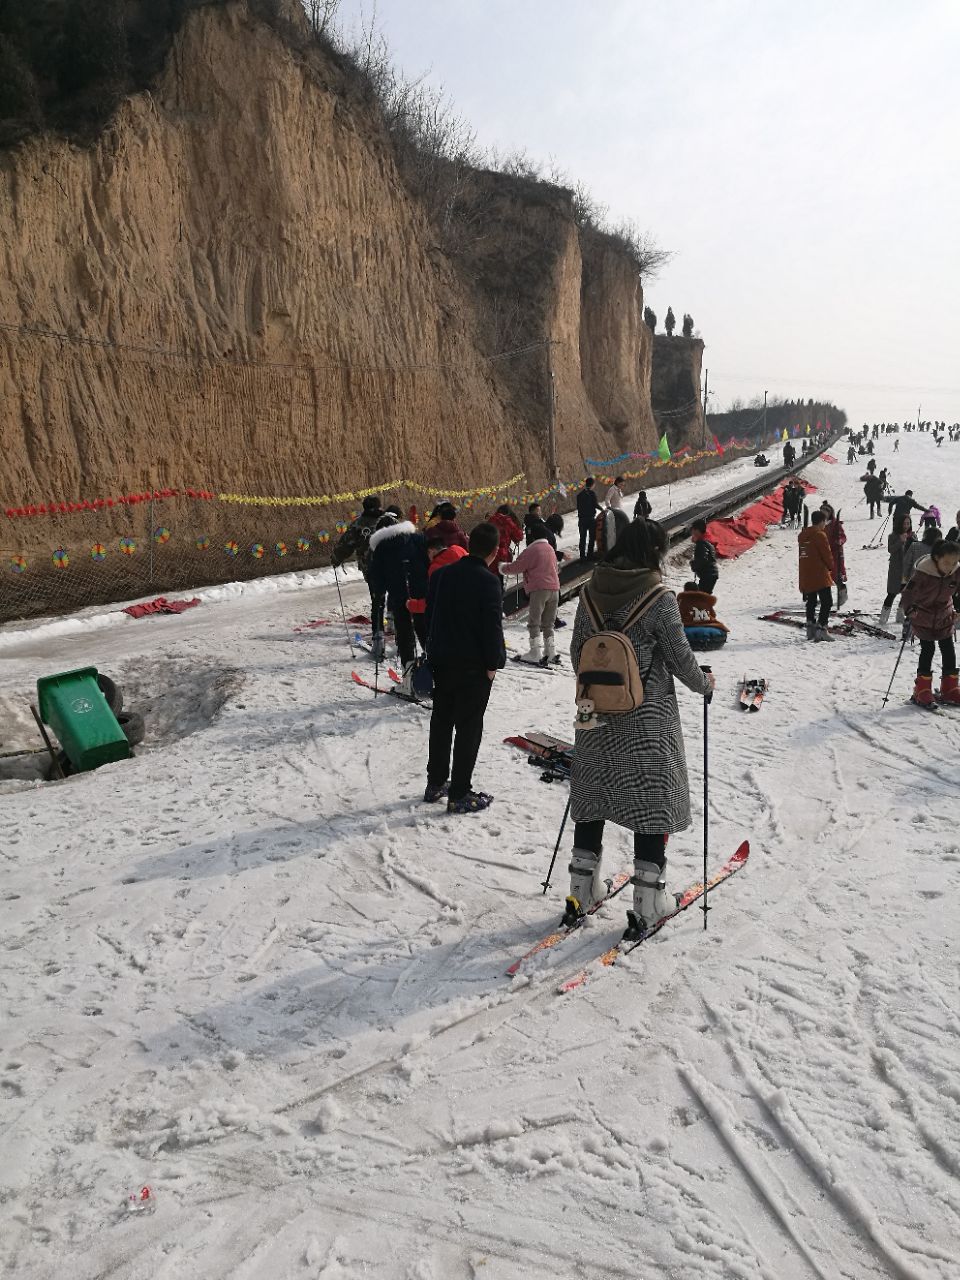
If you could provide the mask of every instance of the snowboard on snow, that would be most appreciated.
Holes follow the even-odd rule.
[[[752,712],[759,712],[763,702],[764,696],[768,689],[768,683],[765,679],[744,677],[741,682],[739,697],[740,706],[742,710]]]
[[[628,954],[657,933],[668,923],[701,899],[705,892],[711,893],[744,866],[749,858],[750,848],[748,841],[744,841],[726,863],[706,883],[706,890],[702,881],[695,882],[678,895],[676,909],[655,922],[642,936],[629,942],[619,941],[607,949],[588,966],[561,984],[557,989],[559,994],[565,994],[584,985],[592,974],[615,965],[622,956]]]

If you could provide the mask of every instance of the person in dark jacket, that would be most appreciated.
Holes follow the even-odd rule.
[[[587,477],[583,488],[578,492],[576,500],[579,530],[579,550],[581,559],[593,559],[595,546],[595,524],[597,512],[602,508],[595,492],[595,477]]]
[[[888,495],[885,500],[892,511],[892,521],[895,527],[903,517],[909,515],[912,510],[918,510],[922,512],[927,509],[925,505],[914,500],[912,490],[908,488],[902,496]]]
[[[470,532],[468,556],[432,575],[427,596],[427,652],[433,676],[433,695],[425,801],[434,804],[447,795],[447,811],[458,815],[487,809],[494,797],[472,789],[472,776],[482,737],[484,715],[496,672],[505,666],[506,655],[503,635],[500,586],[490,567],[495,561],[500,539],[498,528],[484,521]]]
[[[693,574],[696,579],[698,590],[712,596],[719,576],[715,546],[706,536],[707,525],[704,519],[696,519],[691,526],[691,539],[694,544],[694,551],[690,562]]]
[[[911,545],[916,541],[913,531],[912,522],[909,516],[904,516],[898,521],[894,521],[893,528],[887,539],[888,558],[887,592],[879,617],[879,623],[881,627],[886,625],[894,601],[902,592],[904,581],[903,571],[904,561]],[[900,609],[896,620],[902,621]]]
[[[647,494],[645,490],[639,490],[635,504],[633,520],[645,519],[649,519],[652,512],[652,506],[648,499]]]
[[[880,512],[883,496],[883,483],[879,477],[871,473],[863,486],[865,498],[869,506],[869,518],[874,519]]]
[[[397,647],[403,670],[402,693],[411,694],[415,654],[415,634],[424,644],[426,629],[421,614],[412,615],[406,604],[411,599],[421,599],[426,595],[428,562],[425,538],[410,521],[400,520],[391,512],[385,512],[369,542],[370,559],[368,580],[374,602],[373,628],[375,653],[379,636],[381,647],[384,627],[384,606],[388,605],[393,615]]]
[[[379,496],[369,495],[363,499],[363,508],[361,513],[349,526],[334,546],[331,561],[334,567],[338,568],[354,555],[364,578],[368,579],[369,541],[383,513]]]

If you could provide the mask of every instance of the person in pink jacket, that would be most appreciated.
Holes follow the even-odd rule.
[[[505,575],[523,575],[523,587],[529,599],[528,615],[529,651],[521,657],[521,661],[538,664],[555,663],[560,661],[555,652],[554,628],[559,599],[560,585],[556,552],[544,533],[532,541],[514,561],[500,564],[500,572]]]

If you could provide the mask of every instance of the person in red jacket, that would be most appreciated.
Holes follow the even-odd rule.
[[[426,527],[427,532],[436,536],[440,536],[446,546],[457,545],[462,547],[466,551],[468,547],[467,536],[457,520],[457,509],[451,502],[442,502],[435,508]]]
[[[427,582],[431,579],[436,571],[457,562],[468,554],[467,550],[457,544],[446,546],[442,534],[437,534],[437,526],[435,525],[426,532],[426,550],[428,559]],[[407,600],[407,609],[415,618],[426,613],[426,595],[421,598],[412,598]]]
[[[494,514],[489,517],[489,522],[497,528],[500,538],[497,555],[492,567],[494,573],[499,572],[499,565],[511,561],[514,546],[519,546],[523,538],[523,530],[511,508],[507,505],[501,505]]]
[[[833,558],[833,575],[837,591],[837,609],[841,608],[846,603],[847,596],[845,559],[843,547],[847,539],[839,512],[835,512],[831,504],[824,499],[821,506],[825,519],[825,530]]]
[[[939,644],[942,666],[940,701],[953,705],[960,705],[960,685],[953,634],[956,615],[953,598],[960,587],[960,546],[945,540],[941,540],[932,546],[929,555],[920,560],[903,592],[903,608],[913,632],[920,641],[920,654],[914,691],[911,701],[928,708],[934,704],[932,688],[932,665],[935,648]]]
[[[824,513],[818,509],[811,515],[811,524],[801,532],[798,538],[799,560],[799,588],[803,596],[806,607],[807,636],[808,640],[825,641],[832,639],[827,629],[832,604],[833,570],[833,556],[824,527],[825,521]],[[814,616],[819,601],[819,617]]]

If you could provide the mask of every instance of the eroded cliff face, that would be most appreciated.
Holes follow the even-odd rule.
[[[348,92],[338,69],[318,51],[305,60],[238,3],[227,7],[199,10],[185,22],[155,90],[129,99],[96,144],[85,150],[46,136],[0,155],[0,388],[0,496],[3,506],[172,486],[279,495],[317,494],[362,487],[401,475],[456,490],[526,472],[528,488],[548,478],[546,348],[505,361],[496,361],[489,307],[495,287],[437,249],[435,234],[401,182],[375,110]],[[648,340],[639,281],[626,259],[599,246],[582,247],[563,192],[527,202],[515,187],[504,192],[485,244],[505,278],[519,280],[520,310],[501,298],[517,347],[550,341],[556,379],[558,464],[562,475],[579,470],[581,458],[652,447]],[[29,329],[69,333],[66,342]],[[18,545],[8,526],[0,544]]]
[[[666,432],[670,446],[674,449],[684,444],[709,445],[704,424],[700,391],[701,372],[704,343],[699,339],[657,334],[653,337],[652,376],[650,381],[652,406],[659,432]]]

